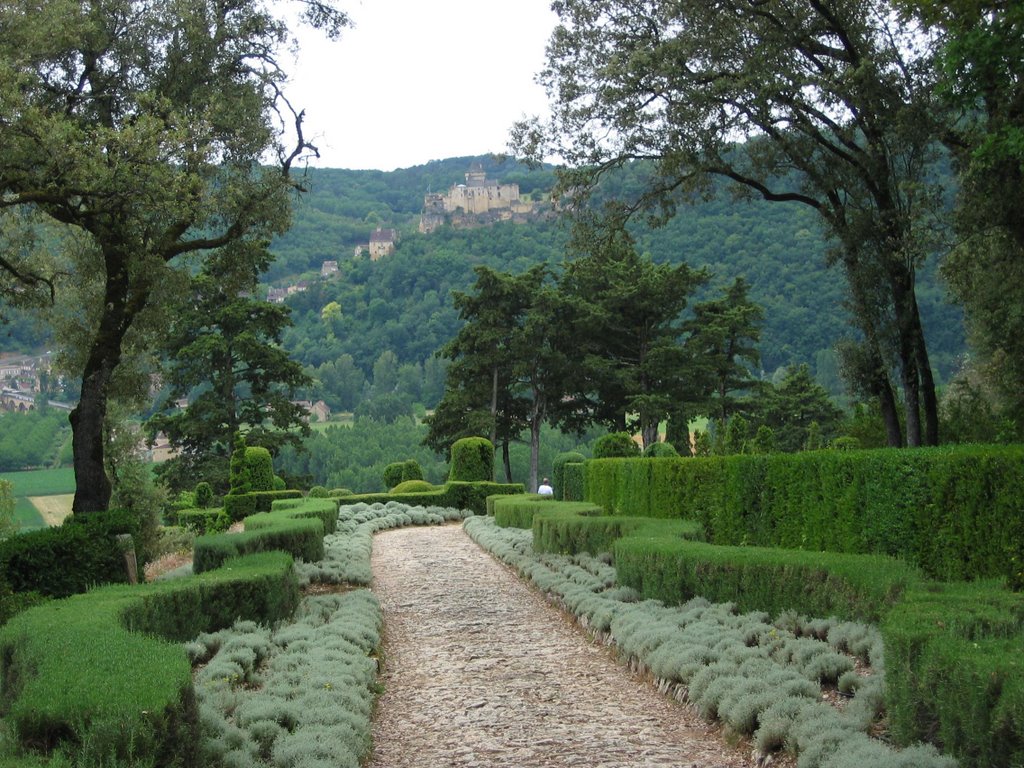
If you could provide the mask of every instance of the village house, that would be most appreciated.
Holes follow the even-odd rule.
[[[391,255],[394,251],[398,238],[397,230],[389,228],[377,227],[375,231],[370,235],[370,241],[368,245],[368,249],[371,261],[375,261],[383,257]]]
[[[291,401],[296,405],[301,407],[307,412],[306,421],[313,420],[317,422],[325,422],[330,419],[331,411],[330,407],[322,400],[315,402],[308,400]]]

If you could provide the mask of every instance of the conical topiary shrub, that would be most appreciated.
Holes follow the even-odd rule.
[[[493,482],[494,446],[490,441],[481,437],[468,437],[456,441],[451,447],[451,460],[449,480],[475,482],[482,481]]]
[[[274,477],[272,457],[268,449],[261,447],[247,447],[245,451],[245,460],[249,475],[250,491],[274,491],[273,481]]]

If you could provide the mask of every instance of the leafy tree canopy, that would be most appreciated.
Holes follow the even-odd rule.
[[[63,227],[58,263],[34,263],[31,243],[16,235],[7,242],[24,246],[5,249],[0,267],[8,278],[36,291],[42,280],[44,298],[57,296],[63,281],[88,289],[90,311],[76,330],[73,373],[82,375],[81,395],[72,416],[76,479],[75,512],[106,509],[112,488],[104,467],[104,425],[115,376],[133,345],[151,349],[154,327],[146,325],[146,316],[159,306],[190,261],[220,249],[238,260],[252,257],[245,243],[264,242],[287,227],[290,212],[288,169],[310,147],[302,135],[302,119],[282,95],[284,76],[276,57],[289,36],[285,22],[260,0],[225,3],[202,0],[149,3],[136,0],[104,0],[85,4],[64,0],[37,3],[6,3],[0,9],[0,164],[0,208],[6,223],[19,214],[35,224]],[[347,19],[327,2],[307,0],[299,3],[308,21],[336,35]]]

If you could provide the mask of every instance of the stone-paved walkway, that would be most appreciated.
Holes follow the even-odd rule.
[[[376,535],[373,548],[374,591],[382,603],[385,621],[383,692],[374,727],[374,752],[370,768],[486,768],[501,766],[520,768],[587,768],[666,767],[735,768],[754,765],[749,748],[732,748],[691,710],[663,696],[616,661],[611,651],[588,641],[575,624],[469,539],[459,526],[401,528]]]

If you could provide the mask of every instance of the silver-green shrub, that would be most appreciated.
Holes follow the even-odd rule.
[[[432,507],[414,507],[394,501],[385,504],[379,503],[370,504],[362,503],[343,506],[339,509],[338,524],[335,532],[324,537],[324,559],[314,563],[298,562],[296,568],[300,585],[305,586],[312,582],[336,584],[345,583],[369,585],[372,578],[370,567],[373,534],[378,531],[411,525],[437,525],[464,518],[470,512],[450,508]]]
[[[276,768],[315,768],[322,765],[356,768],[370,748],[370,720],[376,685],[377,664],[372,655],[380,642],[381,612],[376,598],[365,589],[346,593],[308,597],[300,605],[292,623],[273,630],[244,621],[223,632],[205,634],[186,646],[195,663],[206,662],[196,676],[196,692],[205,736],[204,757],[207,766],[272,766]]]

